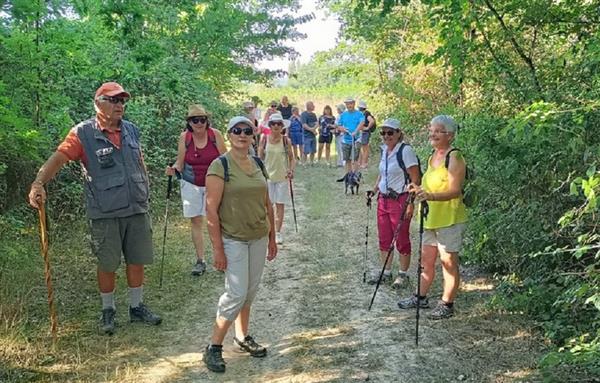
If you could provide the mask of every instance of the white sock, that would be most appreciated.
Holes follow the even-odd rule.
[[[391,274],[391,270],[384,270],[384,271],[383,275],[386,276],[390,276]]]
[[[129,287],[128,291],[129,293],[130,303],[130,307],[134,308],[139,307],[143,300],[143,286],[138,286],[140,287],[133,288]]]
[[[399,270],[398,275],[401,276],[405,276],[407,275],[407,271]]]
[[[117,309],[115,307],[114,290],[113,292],[105,293],[100,292],[102,303],[102,310],[110,308],[115,309]]]

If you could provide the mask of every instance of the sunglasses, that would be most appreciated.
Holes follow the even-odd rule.
[[[284,124],[281,122],[269,122],[268,126],[269,125],[271,127],[277,127],[275,126],[283,127]]]
[[[384,130],[380,131],[380,135],[383,136],[387,135],[388,136],[393,136],[395,132],[394,130],[389,130],[383,131]]]
[[[127,98],[119,97],[103,96],[98,97],[99,100],[107,101],[112,104],[116,104],[121,103],[119,104],[125,105],[128,100]]]
[[[242,132],[247,136],[252,136],[253,134],[253,128],[249,127],[242,128],[237,126],[234,127],[230,129],[230,133],[234,134],[235,135],[240,135],[243,133]]]
[[[275,108],[278,106],[275,104],[271,104],[270,106],[271,108]]]
[[[194,124],[198,124],[201,123],[203,124],[207,122],[208,118],[205,116],[196,116],[191,118],[188,120]]]

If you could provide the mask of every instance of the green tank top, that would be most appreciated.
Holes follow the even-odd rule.
[[[251,174],[246,174],[231,157],[229,152],[224,155],[228,161],[229,171],[229,181],[225,182],[222,199],[219,208],[219,216],[222,234],[224,237],[242,241],[247,241],[259,239],[268,235],[270,229],[265,202],[267,191],[267,184],[263,173],[253,159],[249,159],[254,167]],[[218,157],[210,165],[207,172],[207,176],[214,175],[224,179],[224,168]]]
[[[450,226],[459,223],[463,223],[467,221],[467,217],[466,208],[462,200],[462,196],[446,201],[428,201],[429,208],[429,212],[424,224],[424,228],[429,229],[436,229]],[[422,186],[425,191],[431,193],[436,193],[445,192],[449,190],[448,171],[443,162],[437,167],[432,166],[430,157],[427,170],[424,174],[422,180]]]

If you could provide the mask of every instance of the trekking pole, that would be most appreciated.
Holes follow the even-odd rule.
[[[419,343],[419,329],[420,307],[420,302],[421,298],[420,287],[422,267],[422,248],[423,242],[424,224],[424,220],[428,214],[428,205],[426,201],[420,201],[420,212],[419,235],[419,251],[417,271],[417,288],[416,293],[417,297],[416,314],[416,320],[415,341],[417,348]]]
[[[52,285],[51,268],[48,251],[49,244],[47,230],[47,222],[44,201],[38,201],[39,205],[38,214],[39,212],[40,230],[40,239],[41,251],[44,262],[44,268],[45,280],[47,288],[47,295],[51,327],[51,331],[53,342],[56,345],[57,335],[57,328],[58,324],[56,311],[54,303],[54,294]]]
[[[298,232],[297,219],[295,205],[293,189],[293,185],[292,180],[291,178],[288,178],[290,193],[291,201],[292,203],[293,215],[295,227],[296,234]]]
[[[394,232],[392,241],[388,250],[387,255],[378,279],[375,290],[371,299],[368,309],[370,311],[379,288],[385,269],[385,267],[389,261],[392,253],[393,253],[397,237],[399,233],[406,211],[407,207],[412,199],[412,194],[409,194],[402,207],[400,218],[400,220]]]
[[[369,219],[371,210],[372,202],[372,198],[375,192],[371,191],[367,191],[367,218],[365,228],[365,250],[363,260],[363,283],[367,282],[366,281],[367,267],[368,247],[369,227]]]
[[[165,209],[164,220],[165,221],[164,226],[161,262],[159,280],[159,288],[162,288],[163,274],[164,265],[165,247],[167,231],[168,218],[168,214],[169,202],[172,189],[172,175],[168,175],[168,180]],[[169,166],[172,167],[174,163],[170,163]]]

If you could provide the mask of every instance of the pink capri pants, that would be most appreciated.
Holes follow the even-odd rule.
[[[399,224],[401,225],[396,239],[396,248],[400,254],[407,255],[411,255],[411,244],[409,234],[410,224],[410,220],[406,220],[401,217],[402,211],[402,207],[408,197],[408,193],[404,193],[396,200],[388,198],[384,198],[379,194],[377,209],[377,219],[379,243],[379,249],[382,251],[388,251],[393,239],[394,233]]]

